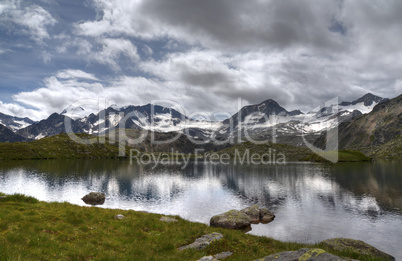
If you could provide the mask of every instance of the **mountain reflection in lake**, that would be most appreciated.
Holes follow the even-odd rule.
[[[332,237],[348,237],[363,240],[395,256],[397,260],[402,258],[402,250],[397,246],[402,234],[402,175],[400,171],[402,162],[347,163],[334,165],[299,163],[290,163],[286,165],[258,166],[236,166],[232,165],[192,164],[183,170],[178,166],[165,166],[155,169],[146,166],[130,165],[129,161],[109,160],[47,160],[45,161],[25,161],[1,162],[0,171],[0,191],[6,193],[22,193],[47,201],[67,201],[74,204],[85,205],[80,198],[91,191],[101,191],[107,194],[106,203],[101,207],[141,210],[158,213],[177,215],[189,220],[208,224],[211,216],[233,209],[240,209],[255,204],[266,207],[276,214],[276,218],[272,223],[265,225],[253,225],[252,234],[269,236],[275,239],[313,243]]]

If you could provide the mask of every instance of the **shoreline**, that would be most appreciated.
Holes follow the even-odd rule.
[[[7,195],[0,193],[4,198],[0,198],[1,211],[0,219],[0,251],[10,258],[19,256],[29,260],[34,259],[46,259],[50,258],[70,260],[75,259],[101,259],[106,256],[123,259],[142,258],[137,260],[196,260],[204,256],[229,251],[235,253],[227,260],[252,260],[283,251],[294,251],[304,248],[320,248],[332,254],[355,258],[359,255],[359,260],[376,260],[369,256],[364,256],[349,252],[333,250],[320,244],[309,244],[278,241],[268,237],[245,234],[240,231],[211,227],[201,223],[188,221],[178,216],[168,216],[177,220],[177,222],[167,223],[159,221],[165,215],[129,210],[115,209],[81,206],[68,203],[48,202],[40,201],[34,198],[17,194]],[[176,251],[180,247],[189,244],[201,235],[214,232],[222,233],[224,239],[209,246],[204,250],[196,251],[189,250],[183,251]],[[124,220],[118,220],[113,217],[120,214],[125,216]]]

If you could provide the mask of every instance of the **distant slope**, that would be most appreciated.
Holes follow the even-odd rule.
[[[375,106],[369,114],[362,115],[355,118],[351,121],[344,122],[339,125],[339,143],[340,149],[351,149],[363,151],[370,156],[379,157],[398,158],[402,158],[401,152],[402,118],[402,95],[401,95],[393,99],[385,101]],[[322,135],[314,144],[322,148],[325,147],[325,135]],[[331,140],[336,137],[330,137]],[[387,151],[383,150],[387,147]]]
[[[221,150],[216,153],[221,154],[225,154],[223,153],[229,154],[232,158],[238,155],[244,156],[244,153],[248,153],[251,156],[256,154],[260,155],[267,154],[271,153],[271,160],[273,161],[277,160],[281,157],[280,153],[284,155],[286,161],[298,161],[302,159],[306,158],[313,152],[309,149],[304,147],[296,147],[291,145],[267,143],[263,144],[255,144],[251,142],[243,142]]]
[[[197,149],[207,151],[221,149],[229,145],[217,146],[213,144],[209,143],[205,143],[199,144],[195,143],[192,139],[185,135],[181,133],[173,132],[144,132],[147,134],[144,138],[140,138],[143,131],[134,129],[125,129],[125,135],[134,142],[137,138],[141,140],[141,143],[129,144],[127,145],[131,148],[137,149],[142,151],[147,152],[188,153],[194,154]],[[108,133],[106,137],[116,137],[114,138],[110,140],[118,139],[121,129],[116,129]]]
[[[96,142],[87,145],[74,142],[67,134],[61,134],[50,137],[44,138],[40,140],[27,142],[5,143],[0,143],[0,160],[21,159],[61,159],[84,158],[117,158],[118,156],[119,149],[117,145],[108,143],[102,144]],[[79,134],[78,136],[83,139],[95,138],[94,137],[86,134]]]
[[[18,130],[16,133],[28,139],[35,139],[37,140],[42,138],[51,136],[63,133],[65,133],[67,129],[65,125],[65,118],[69,119],[71,123],[71,128],[73,133],[84,133],[84,130],[87,125],[79,121],[75,121],[64,115],[61,115],[57,113],[54,113],[46,119],[35,123],[25,128]]]
[[[22,128],[24,128],[34,123],[35,122],[27,117],[23,118],[11,116],[12,115],[8,115],[1,113],[0,114],[0,125],[3,125],[7,127],[13,131],[16,131]]]
[[[17,134],[16,134],[11,130],[5,126],[0,124],[0,142],[11,142],[9,143],[21,141],[25,141],[27,140],[23,137]]]
[[[373,93],[368,93],[356,100],[351,102],[342,102],[338,105],[343,106],[347,106],[359,104],[359,103],[363,103],[364,106],[370,106],[375,103],[376,104],[380,103],[389,99],[385,98],[384,98],[371,94]]]

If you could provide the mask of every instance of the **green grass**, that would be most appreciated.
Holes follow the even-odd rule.
[[[338,162],[361,162],[370,161],[373,159],[372,158],[365,156],[362,152],[356,151],[344,150],[340,150],[338,151],[328,151],[323,153],[323,155],[333,159],[338,153]],[[313,153],[306,157],[307,158],[302,158],[301,160],[317,162],[327,162],[329,161],[319,155]]]
[[[106,139],[106,143],[102,144],[95,140],[94,140],[88,144],[81,144],[74,141],[66,134],[57,135],[30,142],[0,143],[0,160],[11,160],[34,159],[72,159],[83,158],[87,159],[94,158],[117,158],[119,154],[119,147],[115,144],[108,143],[108,139]],[[87,139],[87,140],[96,138],[97,137],[85,134],[76,134],[82,139]]]
[[[297,250],[304,247],[315,247],[311,245],[287,242],[282,242],[269,238],[250,235],[238,231],[213,228],[203,224],[190,222],[177,217],[178,223],[166,223],[158,221],[162,215],[139,212],[128,210],[106,209],[95,207],[82,207],[66,203],[51,203],[41,202],[31,197],[16,194],[0,199],[0,260],[197,260],[203,256],[228,251],[235,253],[226,260],[252,260],[282,251]],[[198,251],[193,250],[177,251],[178,247],[191,243],[202,234],[217,232],[224,234],[224,239],[210,245],[206,249]],[[343,255],[364,260],[376,260],[368,256],[362,256],[352,252],[342,253]],[[127,217],[122,220],[117,220],[112,217],[118,214],[122,214]],[[336,254],[340,254],[333,251],[327,251]]]
[[[229,154],[231,158],[235,158],[237,152],[243,155],[244,152],[249,151],[250,155],[255,154],[263,155],[266,154],[271,153],[272,161],[274,154],[277,159],[283,154],[285,157],[286,161],[297,161],[301,158],[305,158],[311,153],[310,149],[302,147],[296,147],[291,145],[283,144],[268,143],[260,144],[255,144],[251,142],[245,142],[237,144],[232,146],[219,151],[218,150],[219,155],[224,153]]]

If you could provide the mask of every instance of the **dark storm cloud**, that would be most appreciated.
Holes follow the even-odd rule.
[[[164,99],[175,100],[188,110],[223,111],[237,112],[237,98],[242,98],[244,103],[256,103],[272,98],[288,109],[301,109],[305,111],[337,96],[342,100],[353,100],[369,92],[385,97],[394,97],[402,92],[402,50],[400,46],[402,39],[402,2],[398,0],[381,1],[377,0],[324,0],[320,1],[274,0],[205,0],[199,1],[177,0],[99,0],[79,2],[65,0],[61,1],[41,1],[5,0],[0,3],[0,60],[7,61],[0,64],[2,94],[8,95],[0,104],[2,109],[19,114],[36,112],[25,108],[37,109],[36,119],[63,109],[78,98],[91,98],[103,95],[121,105],[149,103],[152,99]]]
[[[201,1],[171,0],[160,1],[154,0],[143,1],[140,11],[149,15],[155,20],[188,33],[189,41],[196,40],[202,43],[227,48],[235,48],[245,50],[253,48],[276,48],[280,49],[295,46],[311,46],[311,47],[337,50],[345,48],[340,35],[334,33],[329,30],[338,11],[338,1],[304,1],[303,4],[296,0],[286,1],[263,1],[253,0],[249,1],[235,0],[205,0]]]

